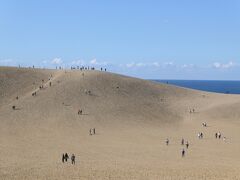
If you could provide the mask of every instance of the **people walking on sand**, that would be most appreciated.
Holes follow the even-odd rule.
[[[69,158],[68,154],[66,152],[64,156],[65,158],[66,163]]]
[[[52,84],[50,81],[49,84],[50,88]]]
[[[198,133],[198,138],[201,139],[203,138],[203,133],[201,132]]]
[[[78,115],[82,115],[82,110],[80,108],[78,111]]]
[[[215,137],[217,140],[218,136],[218,133],[215,133]]]
[[[226,141],[226,137],[224,135],[223,140],[225,143]]]
[[[169,141],[168,137],[165,141],[166,145],[168,146],[169,145]]]
[[[72,164],[76,165],[75,164],[75,156],[76,155],[72,154],[71,159]]]
[[[66,162],[65,161],[65,156],[63,152],[62,157],[62,163]]]
[[[202,132],[199,132],[198,134],[198,138],[201,139],[203,135]]]
[[[183,158],[185,155],[185,149],[182,149],[182,154],[181,152]]]
[[[182,145],[184,145],[184,139],[182,137],[181,144]]]
[[[219,140],[221,137],[221,133],[219,131],[218,136]]]
[[[89,135],[92,135],[92,129],[90,127],[89,131]]]
[[[186,145],[187,150],[189,146],[189,142],[187,140]]]
[[[95,128],[93,128],[93,133],[95,136]]]

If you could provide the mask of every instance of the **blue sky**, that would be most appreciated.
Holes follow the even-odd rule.
[[[78,0],[43,0],[39,1],[27,0],[0,0],[0,65],[16,66],[20,64],[24,66],[54,67],[58,65],[69,67],[73,65],[87,65],[99,67],[106,67],[111,71],[137,77],[149,79],[229,79],[236,80],[240,79],[240,1],[234,0],[156,0],[123,0],[119,1],[107,0],[88,0],[84,1]]]

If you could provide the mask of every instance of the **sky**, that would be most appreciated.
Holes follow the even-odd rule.
[[[27,0],[0,0],[0,66],[32,66],[48,68],[59,66],[69,68],[73,66],[94,66],[98,68],[103,67],[110,71],[131,76],[147,79],[201,79],[224,80],[240,80],[240,1],[236,0],[132,0],[123,0],[119,1],[109,0],[43,0],[39,1]]]

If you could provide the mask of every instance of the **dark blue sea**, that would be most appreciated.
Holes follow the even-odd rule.
[[[169,84],[175,85],[177,86],[189,88],[199,90],[211,92],[223,93],[228,94],[240,94],[240,81],[232,81],[214,80],[152,80],[154,81]]]

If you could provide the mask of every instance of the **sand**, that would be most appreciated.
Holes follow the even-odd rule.
[[[80,70],[49,70],[0,67],[0,175],[0,179],[125,179],[240,179],[240,110],[240,95],[235,95],[211,93],[172,86],[120,75],[108,72],[94,71],[84,71],[84,77]],[[72,165],[70,161],[66,163],[61,162],[62,153],[76,154],[76,164]],[[215,133],[220,131],[226,140],[214,138]],[[189,142],[189,149],[181,145],[182,138]],[[89,135],[89,128],[96,128],[96,135]],[[186,151],[185,158],[181,157],[181,151],[184,147]],[[203,132],[203,139],[198,139],[197,132]],[[82,115],[76,114],[80,108],[84,111]],[[170,141],[168,146],[164,143],[167,137]],[[188,113],[191,108],[195,108],[195,113]],[[42,83],[43,78],[43,90],[37,89]],[[202,127],[202,122],[206,122],[208,127]],[[38,92],[36,96],[31,96],[34,91]],[[12,106],[16,106],[16,110],[12,110]],[[48,86],[51,80],[52,86]],[[85,93],[90,90],[91,94]]]

